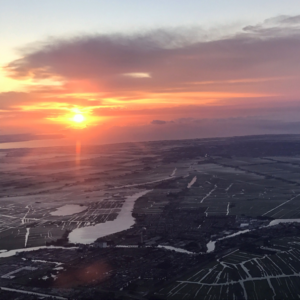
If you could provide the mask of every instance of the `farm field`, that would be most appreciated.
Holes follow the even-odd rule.
[[[259,255],[238,250],[235,250],[211,263],[204,268],[179,280],[158,292],[159,295],[167,299],[273,299],[295,299],[295,295],[298,295],[300,291],[300,238],[282,238],[277,240],[273,240],[272,253]]]
[[[5,268],[0,287],[12,285],[30,289],[36,284],[50,289],[57,284],[55,280],[73,273],[89,272],[91,265],[100,266],[103,262],[109,271],[103,272],[106,281],[97,281],[99,288],[111,291],[124,291],[136,297],[171,299],[237,299],[241,300],[264,299],[296,299],[300,293],[300,185],[298,177],[300,171],[300,143],[297,137],[250,137],[242,138],[149,142],[142,143],[83,147],[80,152],[68,147],[29,149],[0,149],[0,262]],[[55,252],[64,254],[64,268],[55,269]],[[96,283],[97,269],[85,284],[88,289]],[[27,261],[28,257],[35,261],[46,261],[45,266]],[[81,284],[77,277],[72,279],[74,287]],[[23,249],[27,254],[15,254]],[[17,277],[9,279],[11,271]],[[25,278],[30,273],[33,279]],[[37,251],[29,252],[34,246]]]
[[[172,179],[172,173],[182,176],[189,167],[189,162],[178,163],[178,168],[173,164],[163,165],[159,154],[150,147],[146,149],[131,149],[132,145],[128,144],[122,148],[105,150],[93,147],[79,154],[74,154],[74,149],[62,148],[1,150],[0,179],[0,250],[8,250],[29,247],[42,246],[66,237],[74,229],[84,227],[115,220],[121,210],[126,197],[144,189],[146,184],[150,184]],[[67,205],[82,208],[73,213],[59,214],[54,213]]]
[[[127,196],[144,189],[150,189],[148,204],[144,203],[140,208],[135,208],[136,213],[141,214],[161,215],[165,207],[172,203],[167,195],[185,190],[177,209],[199,209],[204,217],[245,215],[255,218],[261,216],[276,218],[300,218],[300,187],[296,178],[300,171],[300,157],[237,157],[229,159],[216,156],[205,157],[200,155],[193,158],[178,158],[173,162],[166,162],[170,148],[163,146],[158,150],[152,145],[132,149],[132,145],[128,144],[121,149],[103,149],[91,148],[76,155],[69,149],[60,149],[2,150],[0,180],[1,190],[0,217],[0,247],[6,250],[43,245],[61,239],[74,229],[115,220],[121,209]],[[86,209],[67,215],[55,215],[55,211],[65,205],[76,205]],[[158,186],[162,182],[166,186],[162,189]],[[201,234],[201,228],[194,228]]]

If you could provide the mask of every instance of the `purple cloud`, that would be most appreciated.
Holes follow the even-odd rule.
[[[163,125],[167,123],[166,121],[160,120],[155,120],[151,121],[151,124],[156,125]]]

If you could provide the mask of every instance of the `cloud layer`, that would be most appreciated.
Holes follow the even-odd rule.
[[[120,34],[104,35],[87,35],[64,39],[52,39],[23,50],[21,59],[10,62],[5,68],[8,76],[17,80],[31,80],[36,83],[21,92],[0,93],[0,117],[10,131],[18,131],[19,122],[12,122],[16,118],[33,121],[27,127],[35,132],[58,130],[59,126],[49,121],[77,107],[87,111],[102,120],[116,130],[126,127],[129,133],[133,125],[141,129],[151,125],[167,125],[158,127],[170,127],[179,135],[181,131],[168,121],[184,118],[219,120],[238,117],[245,121],[246,127],[240,125],[246,135],[249,131],[246,126],[256,127],[245,118],[250,115],[274,122],[276,115],[280,127],[287,117],[292,116],[292,122],[299,122],[295,113],[299,97],[298,83],[300,75],[299,55],[300,45],[300,16],[279,16],[257,24],[248,26],[227,36],[213,36],[209,39],[209,32],[204,33],[200,28],[184,29],[180,28],[164,30],[163,29],[129,35]],[[272,130],[265,125],[261,132]],[[36,124],[44,124],[37,131]],[[54,84],[44,85],[45,80]],[[280,116],[281,111],[285,112]]]

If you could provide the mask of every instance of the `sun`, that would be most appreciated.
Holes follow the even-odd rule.
[[[81,122],[85,121],[85,117],[81,114],[75,114],[73,117],[73,121],[77,123],[83,123]]]

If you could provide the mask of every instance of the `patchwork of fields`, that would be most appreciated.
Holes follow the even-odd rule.
[[[236,250],[211,263],[204,268],[179,280],[165,288],[160,290],[158,294],[169,299],[258,299],[295,299],[295,295],[300,295],[300,238],[282,238],[274,242],[275,246],[271,254],[260,255]]]
[[[0,217],[0,239],[2,248],[8,249],[38,246],[62,238],[65,233],[77,228],[98,224],[115,219],[123,206],[125,197],[144,188],[152,188],[150,205],[141,207],[137,213],[152,214],[161,214],[165,207],[170,203],[170,199],[165,196],[166,192],[175,193],[188,187],[184,195],[184,201],[180,202],[178,209],[201,209],[206,217],[236,215],[246,215],[251,217],[266,216],[274,218],[300,218],[300,187],[297,182],[300,171],[300,157],[266,157],[262,158],[240,157],[230,159],[218,157],[201,157],[194,159],[182,159],[172,163],[164,163],[161,151],[148,147],[146,155],[125,147],[124,149],[112,150],[97,154],[93,153],[83,153],[79,156],[65,150],[58,153],[41,150],[23,151],[17,150],[6,150],[6,156],[2,155],[0,179],[1,190]],[[55,216],[55,210],[66,204],[83,205],[86,209],[81,212],[68,215]],[[167,191],[155,187],[156,183],[169,182]],[[28,232],[26,228],[30,228],[29,236],[25,238]]]
[[[0,150],[0,251],[51,245],[69,245],[69,240],[77,244],[75,232],[88,235],[87,240],[102,242],[107,240],[118,249],[117,256],[110,257],[123,271],[111,270],[117,274],[106,286],[119,289],[126,288],[136,281],[140,286],[135,290],[166,299],[247,299],[296,299],[300,293],[300,228],[297,224],[288,222],[282,225],[267,226],[274,219],[292,219],[298,222],[300,218],[300,150],[300,142],[296,138],[287,143],[284,136],[284,142],[271,138],[263,138],[258,142],[253,138],[244,138],[159,142],[85,147],[80,153],[70,148],[12,149]],[[124,263],[134,258],[127,257],[122,251],[131,247],[138,253],[141,246],[146,256],[139,258],[145,268],[140,268],[137,261],[133,275]],[[147,248],[157,260],[156,266],[152,260],[147,258]],[[83,258],[88,260],[90,248],[83,248]],[[173,253],[183,256],[172,262]],[[78,255],[70,251],[70,260]]]
[[[133,147],[129,143],[117,148],[93,147],[76,154],[72,148],[53,148],[1,150],[0,162],[0,250],[4,249],[8,250],[29,247],[42,246],[48,243],[52,243],[67,236],[68,232],[78,228],[95,225],[116,219],[124,204],[126,197],[143,190],[148,186],[162,181],[171,179],[175,175],[182,176],[189,167],[189,162],[182,163],[180,169],[175,170],[175,164],[163,165],[160,151],[155,150],[153,146]],[[65,214],[55,214],[55,212],[66,205],[72,205],[84,208],[77,212]]]

